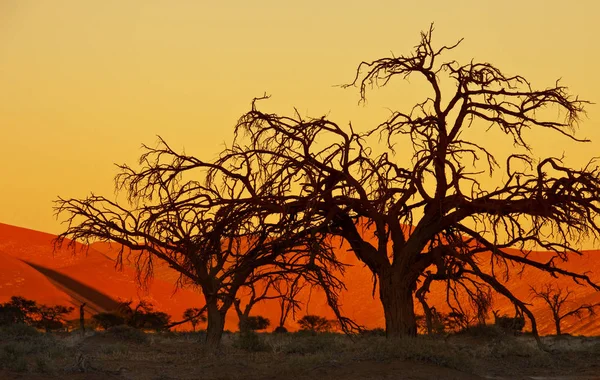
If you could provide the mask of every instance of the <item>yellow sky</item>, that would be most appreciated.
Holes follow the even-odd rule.
[[[52,202],[56,197],[84,197],[90,192],[111,195],[116,163],[135,163],[142,142],[152,144],[160,134],[174,147],[204,157],[213,157],[222,145],[229,142],[234,121],[247,110],[251,99],[266,92],[274,97],[262,106],[274,112],[290,112],[295,105],[305,115],[320,116],[325,113],[342,125],[351,120],[360,130],[382,120],[387,107],[396,108],[410,105],[410,92],[419,90],[405,85],[372,95],[367,107],[357,105],[358,91],[332,86],[350,81],[358,62],[408,52],[418,41],[418,33],[435,21],[434,42],[450,44],[462,37],[466,39],[454,56],[465,62],[471,58],[491,62],[508,73],[521,73],[540,87],[550,86],[560,76],[575,94],[600,103],[600,76],[597,70],[600,59],[600,2],[595,0],[563,1],[546,0],[492,1],[335,1],[313,0],[294,1],[114,0],[0,0],[0,222],[56,233],[62,228],[52,215]],[[566,153],[569,163],[580,164],[598,153],[600,113],[597,106],[590,106],[580,134],[596,142],[578,147],[554,135],[536,135],[536,155]]]

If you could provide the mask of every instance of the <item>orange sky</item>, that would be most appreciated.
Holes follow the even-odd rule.
[[[358,62],[408,52],[418,41],[418,33],[435,21],[434,44],[450,44],[465,36],[465,41],[452,57],[466,62],[472,58],[493,63],[507,73],[521,73],[539,87],[551,86],[557,78],[583,98],[600,103],[600,76],[596,70],[600,57],[599,1],[591,0],[572,2],[550,0],[488,1],[313,1],[162,1],[0,0],[0,222],[56,233],[62,228],[52,215],[52,200],[58,196],[83,197],[90,192],[111,195],[116,163],[135,163],[142,142],[153,144],[158,133],[174,147],[206,158],[216,155],[220,147],[231,140],[231,130],[237,118],[249,108],[250,99],[266,92],[274,97],[262,106],[269,111],[289,113],[294,105],[305,115],[320,116],[325,113],[342,125],[351,120],[358,130],[367,128],[387,116],[387,109],[411,106],[411,94],[418,93],[418,82],[372,93],[367,107],[359,106],[357,90],[332,87],[351,80]],[[600,113],[598,106],[591,105],[579,136],[591,138],[595,143],[577,146],[554,134],[533,135],[537,156],[566,153],[568,163],[578,165],[598,154]],[[509,152],[513,146],[499,144],[495,133],[473,132],[495,143],[493,148]]]

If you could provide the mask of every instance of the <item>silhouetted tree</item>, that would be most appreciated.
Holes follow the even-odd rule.
[[[241,298],[236,298],[233,304],[239,320],[238,326],[241,332],[245,332],[251,330],[256,330],[251,327],[250,314],[253,306],[262,301],[278,298],[280,296],[274,295],[270,295],[268,294],[275,280],[275,277],[267,277],[258,283],[254,282],[249,282],[244,288],[248,289],[248,293],[246,299],[246,303],[244,307],[241,306]],[[262,286],[261,292],[257,292],[257,286]]]
[[[200,323],[204,323],[207,321],[206,314],[206,309],[194,308],[189,308],[184,311],[183,316],[184,319],[189,321],[192,325],[193,330],[195,333],[196,329],[196,326]]]
[[[301,305],[297,297],[307,284],[306,282],[302,281],[302,276],[297,275],[296,277],[284,279],[280,278],[273,282],[273,288],[278,296],[279,309],[280,309],[279,325],[276,327],[275,332],[288,332],[284,325],[290,315],[295,319],[296,312],[300,309]]]
[[[75,309],[72,307],[68,307],[60,305],[49,306],[45,305],[40,305],[37,311],[38,318],[34,323],[36,327],[43,329],[47,331],[56,330],[60,329],[64,327],[66,322],[65,317]]]
[[[416,78],[430,90],[428,97],[407,111],[393,111],[388,120],[361,133],[342,127],[325,117],[307,119],[298,114],[283,116],[260,111],[255,100],[250,111],[239,120],[231,152],[221,159],[255,160],[264,174],[285,191],[270,199],[285,200],[288,212],[298,218],[329,226],[328,233],[346,240],[356,255],[374,274],[384,311],[388,336],[417,334],[413,297],[419,282],[431,271],[435,281],[447,281],[458,278],[477,280],[513,302],[531,321],[533,333],[537,336],[535,317],[524,302],[514,295],[498,278],[507,276],[524,266],[557,275],[567,276],[600,289],[587,275],[566,270],[558,264],[581,252],[577,248],[580,239],[600,236],[597,220],[600,203],[600,171],[593,161],[581,169],[568,168],[559,158],[550,157],[536,160],[526,139],[525,130],[556,132],[576,141],[575,130],[587,102],[571,96],[565,87],[558,83],[545,89],[536,89],[522,76],[505,74],[490,63],[441,61],[441,56],[459,44],[434,49],[431,29],[423,34],[413,53],[361,63],[352,84],[359,87],[362,102],[366,100],[367,88],[386,85],[396,78]],[[503,160],[467,134],[469,129],[498,129],[513,139],[514,146]],[[506,172],[498,186],[490,186],[481,182],[481,172],[493,173],[504,160]],[[551,252],[551,256],[538,259],[523,249],[534,244]],[[413,157],[404,160],[396,153],[395,146]],[[371,140],[381,140],[376,154],[369,146]],[[551,108],[555,113],[541,112]]]
[[[246,327],[245,325],[245,330],[248,331],[248,330],[252,331],[263,330],[269,327],[270,323],[269,319],[259,315],[257,316],[249,316],[245,321]],[[242,331],[243,333],[243,331],[240,327],[240,331]]]
[[[331,321],[323,317],[315,315],[306,315],[301,318],[298,322],[302,331],[319,332],[326,332],[331,330],[332,326]]]
[[[236,298],[239,290],[247,284],[284,273],[302,273],[306,280],[323,287],[329,303],[339,317],[343,318],[337,307],[337,295],[344,285],[335,275],[343,271],[343,266],[335,257],[327,231],[328,225],[298,216],[282,195],[287,191],[286,187],[273,181],[271,177],[279,178],[281,172],[267,174],[259,167],[263,164],[250,157],[231,156],[227,150],[217,162],[205,162],[195,157],[177,153],[161,139],[156,149],[145,146],[137,169],[122,164],[116,179],[116,190],[127,194],[127,204],[121,204],[101,196],[92,195],[85,199],[59,199],[56,203],[56,213],[66,218],[67,230],[56,238],[56,247],[66,241],[74,248],[77,241],[88,244],[94,241],[117,242],[123,247],[116,260],[121,264],[125,251],[134,256],[139,282],[143,284],[151,278],[155,261],[161,260],[180,273],[178,286],[199,285],[205,298],[208,321],[206,343],[211,347],[218,345],[224,328],[225,316]],[[354,326],[349,320],[343,319],[345,326]]]
[[[562,320],[571,316],[575,316],[581,318],[583,312],[586,311],[591,315],[595,314],[595,308],[600,307],[600,303],[582,305],[568,311],[564,310],[573,292],[567,288],[564,289],[550,284],[545,284],[539,290],[532,286],[530,288],[534,298],[538,298],[543,300],[547,304],[551,311],[555,326],[556,335],[562,335],[561,326]]]
[[[36,319],[39,313],[39,307],[35,301],[26,299],[26,298],[19,296],[12,296],[9,301],[0,305],[0,325],[17,324],[17,323],[24,324],[32,324]]]
[[[127,325],[139,329],[145,329],[158,331],[167,329],[170,321],[170,316],[163,312],[155,311],[152,303],[146,300],[140,300],[136,306],[132,307],[132,301],[125,301],[120,303],[119,312],[124,318]]]

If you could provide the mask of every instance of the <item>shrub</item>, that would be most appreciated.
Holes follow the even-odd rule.
[[[245,328],[252,331],[263,330],[267,328],[270,324],[270,320],[262,316],[250,316],[245,319]],[[241,328],[243,326],[240,326],[240,330]]]
[[[276,333],[288,333],[287,327],[286,329],[284,326],[279,326],[275,328],[273,332]]]
[[[300,326],[302,331],[319,332],[325,332],[330,331],[332,327],[332,322],[323,317],[315,315],[306,315],[297,322]]]

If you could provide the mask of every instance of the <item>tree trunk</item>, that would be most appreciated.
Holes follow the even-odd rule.
[[[412,281],[400,271],[395,271],[391,269],[379,275],[380,298],[383,306],[386,324],[386,337],[413,336],[417,336],[417,328],[414,307],[413,291],[415,288],[415,281]]]
[[[207,331],[206,342],[207,346],[211,349],[217,348],[219,346],[224,328],[225,314],[218,307],[215,301],[209,301],[207,309]]]
[[[239,320],[239,327],[240,333],[245,333],[250,331],[249,325],[248,322],[248,316],[247,316],[243,314],[238,314]]]
[[[554,317],[555,321],[556,335],[561,335],[561,319],[557,316],[555,315]]]
[[[240,333],[245,333],[249,331],[250,331],[248,323],[248,320],[250,308],[250,304],[247,306],[245,311],[242,310],[240,306],[239,300],[237,300],[233,302],[239,321],[238,325]]]
[[[84,315],[85,315],[84,307],[86,306],[86,303],[84,303],[80,305],[80,325],[81,333],[84,334],[85,334],[85,319]]]

